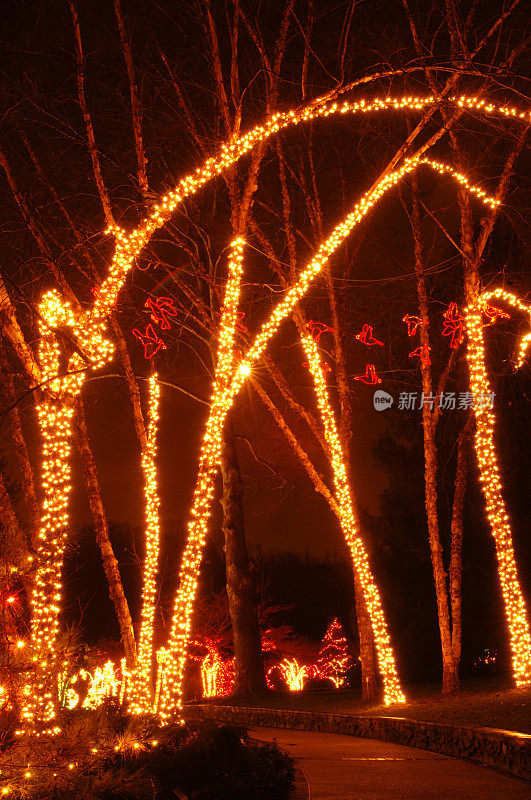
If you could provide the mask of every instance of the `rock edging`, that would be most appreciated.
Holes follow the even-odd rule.
[[[531,781],[531,735],[489,728],[470,727],[396,717],[376,716],[358,716],[321,712],[309,712],[202,704],[185,706],[185,716],[190,719],[213,719],[217,721],[250,726],[262,726],[325,732],[379,739],[408,746],[432,751],[446,755],[471,759],[483,765],[495,768]]]

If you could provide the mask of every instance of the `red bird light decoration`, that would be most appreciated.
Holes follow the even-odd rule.
[[[412,337],[416,334],[419,327],[428,325],[428,321],[421,318],[417,316],[406,314],[402,321],[406,323],[408,328],[408,336]]]
[[[431,349],[429,345],[425,344],[420,346],[410,353],[409,354],[409,358],[419,357],[422,365],[427,366],[431,365],[431,361],[429,353]]]
[[[373,385],[378,384],[383,382],[376,373],[374,364],[369,364],[366,366],[366,370],[365,374],[354,377],[354,380],[363,382],[368,385]]]
[[[504,318],[510,319],[510,314],[494,306],[485,303],[482,310],[484,315],[488,317],[489,321],[485,324],[488,326],[495,324],[499,319]]]
[[[173,298],[163,296],[156,299],[150,298],[145,302],[145,306],[150,314],[151,319],[163,330],[170,330],[170,317],[174,317],[177,315],[177,311],[173,305]]]
[[[356,335],[356,340],[357,339],[362,343],[369,346],[380,345],[378,346],[383,346],[384,343],[373,336],[373,327],[365,323],[361,332]]]
[[[321,335],[326,332],[330,332],[335,333],[334,328],[330,327],[323,323],[319,322],[315,322],[312,320],[308,320],[307,326],[311,335],[314,339],[316,343],[319,343]]]
[[[458,308],[456,303],[452,302],[447,310],[443,315],[445,319],[443,324],[442,335],[445,336],[451,336],[450,343],[450,347],[453,349],[457,349],[464,340],[464,317],[459,313]]]
[[[167,349],[163,341],[154,330],[152,325],[150,323],[146,328],[145,334],[137,329],[132,330],[133,335],[144,345],[144,358],[150,359],[161,349]]]

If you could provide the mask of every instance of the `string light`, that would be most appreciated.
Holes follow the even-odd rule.
[[[427,366],[431,365],[431,360],[430,355],[431,347],[427,344],[423,344],[418,347],[407,355],[410,358],[419,358],[422,365]]]
[[[373,327],[365,323],[361,332],[354,337],[362,343],[368,346],[374,346],[376,345],[383,346],[384,343],[381,341],[376,339],[373,334]]]
[[[296,658],[284,659],[280,664],[274,665],[267,672],[266,678],[269,688],[274,688],[271,678],[272,673],[276,670],[280,672],[290,691],[301,691],[304,687],[305,682],[313,676],[313,667],[299,664]]]
[[[117,225],[107,228],[115,237],[115,251],[108,277],[103,283],[96,298],[92,314],[94,319],[105,320],[115,304],[125,276],[130,269],[133,261],[140,253],[155,231],[163,225],[182,201],[196,192],[210,180],[228,169],[255,146],[282,130],[320,117],[325,118],[337,114],[356,114],[379,113],[387,111],[422,111],[430,107],[440,105],[441,101],[433,96],[421,97],[404,96],[400,98],[388,97],[366,100],[335,102],[320,100],[299,109],[276,113],[262,124],[256,126],[242,136],[222,145],[218,155],[207,159],[205,163],[180,181],[176,188],[164,195],[141,225],[129,235]],[[493,115],[522,120],[530,119],[530,113],[505,106],[498,106],[473,96],[447,97],[444,102],[488,116]],[[470,184],[465,176],[439,162],[433,162],[440,173],[449,172],[485,202],[498,203],[492,198],[488,198]]]
[[[143,333],[137,329],[132,329],[133,334],[142,344],[144,348],[144,358],[149,360],[161,349],[166,349],[164,342],[155,331],[152,325],[148,324],[144,333]]]
[[[99,367],[112,358],[113,345],[103,338],[101,325],[95,327],[86,314],[75,315],[70,304],[54,290],[44,294],[39,307],[39,361],[43,383],[48,387],[46,398],[36,409],[43,442],[42,486],[44,495],[40,529],[37,540],[37,570],[30,597],[32,613],[30,641],[32,670],[22,690],[21,719],[23,728],[15,733],[21,735],[26,729],[43,736],[58,733],[60,728],[49,725],[55,719],[54,685],[57,670],[55,644],[58,631],[58,617],[62,593],[61,572],[68,528],[68,498],[71,488],[70,455],[74,407],[73,398],[81,391],[85,369]],[[57,335],[58,330],[68,332],[77,345],[69,360],[66,375],[60,368],[61,352]]]
[[[466,310],[466,326],[468,337],[467,357],[470,374],[470,389],[475,398],[474,409],[476,421],[475,446],[480,472],[480,480],[486,502],[487,514],[495,543],[498,563],[498,571],[509,629],[514,678],[517,686],[531,685],[531,639],[524,598],[519,584],[510,525],[505,506],[494,440],[495,417],[486,398],[491,391],[485,364],[485,349],[482,316],[486,303],[493,298],[500,299],[525,313],[531,323],[531,307],[526,305],[513,294],[500,289],[483,293],[476,302],[470,304]],[[521,367],[531,340],[531,332],[521,339],[516,366]]]
[[[422,111],[441,102],[433,97],[385,97],[370,101],[316,102],[300,109],[277,113],[241,137],[223,145],[217,156],[210,158],[192,174],[182,179],[176,188],[163,197],[137,229],[128,234],[117,225],[107,230],[114,235],[115,249],[108,276],[96,294],[91,311],[74,313],[70,304],[55,291],[45,293],[39,306],[39,362],[43,382],[47,388],[46,399],[38,406],[38,418],[43,440],[43,508],[37,547],[37,573],[30,600],[32,613],[30,641],[33,667],[23,691],[21,717],[24,729],[43,734],[54,734],[60,729],[49,726],[55,716],[53,693],[54,676],[57,672],[55,645],[61,596],[61,571],[68,524],[68,495],[72,486],[69,462],[74,400],[81,390],[87,370],[99,368],[111,360],[114,346],[104,336],[106,322],[133,263],[155,231],[167,221],[180,202],[200,189],[204,184],[230,167],[255,146],[281,130],[320,117],[343,114],[412,110]],[[219,429],[235,396],[271,337],[341,242],[386,190],[421,163],[453,176],[484,202],[494,205],[498,202],[472,186],[464,176],[446,165],[426,159],[408,159],[400,169],[386,176],[372,192],[367,193],[354,210],[321,246],[298,282],[286,295],[236,371],[231,384],[220,395],[210,414],[194,504],[197,543],[201,543],[208,516],[213,477],[220,452]],[[188,601],[180,601],[195,593],[197,561],[194,544],[190,562],[186,550],[183,575],[184,582],[179,603],[170,661],[175,661],[175,649],[185,652],[188,623]],[[451,97],[447,102],[479,112],[523,120],[529,117],[528,113],[504,106],[494,106],[477,97]],[[61,366],[61,352],[57,335],[60,331],[67,332],[75,347],[65,370]],[[171,693],[176,697],[180,709],[180,677]]]
[[[444,320],[442,332],[442,336],[450,336],[450,347],[453,349],[457,349],[464,340],[464,317],[459,313],[458,308],[456,303],[452,302],[447,310],[443,314]]]
[[[143,571],[143,591],[140,635],[139,636],[136,668],[131,677],[131,685],[129,699],[129,709],[133,714],[150,713],[153,705],[152,688],[152,668],[154,625],[157,590],[157,578],[160,537],[159,508],[160,504],[157,485],[157,471],[156,466],[160,387],[156,373],[149,378],[149,403],[147,441],[147,451],[142,453],[142,467],[144,478],[144,488],[146,503],[146,552]]]
[[[155,690],[155,695],[153,705],[154,714],[158,712],[160,704],[160,695],[164,676],[169,654],[167,648],[161,648],[156,652],[157,672],[157,676]]]
[[[177,315],[177,311],[173,305],[173,298],[162,296],[156,299],[150,298],[144,304],[149,313],[152,320],[156,324],[163,330],[169,330],[171,326],[171,319]]]
[[[384,685],[384,700],[386,704],[406,702],[399,680],[378,590],[370,569],[367,554],[359,533],[352,502],[350,489],[341,445],[334,416],[329,399],[326,380],[321,367],[320,358],[316,343],[311,336],[303,335],[302,342],[312,375],[319,409],[330,454],[336,499],[338,504],[341,527],[351,554],[353,564],[362,586],[364,598],[371,621],[379,667]]]
[[[82,705],[83,708],[93,710],[99,707],[104,701],[113,697],[117,696],[120,684],[113,662],[109,660],[101,667],[96,667],[93,674],[84,670],[80,671],[80,678],[89,680],[89,690],[85,699]]]
[[[238,237],[231,244],[228,266],[229,277],[226,286],[221,316],[217,361],[211,406],[200,456],[199,470],[188,529],[188,538],[181,564],[180,577],[168,647],[163,668],[159,668],[160,685],[158,695],[157,711],[162,721],[168,720],[176,711],[182,710],[182,682],[190,632],[192,608],[195,597],[202,551],[206,538],[214,486],[214,480],[221,455],[221,441],[223,425],[236,393],[250,372],[252,366],[247,362],[241,363],[235,373],[234,382],[230,383],[231,376],[234,372],[234,337],[237,323],[243,258],[244,238]],[[232,388],[235,381],[240,383],[237,391]]]
[[[416,335],[419,326],[428,326],[429,322],[426,320],[424,320],[420,317],[408,314],[403,317],[403,322],[407,323],[408,335],[410,337]]]
[[[334,333],[334,328],[320,322],[315,322],[312,320],[307,321],[307,326],[311,335],[312,335],[317,343],[319,343],[321,338],[322,334],[327,332]]]
[[[354,376],[354,380],[357,381],[362,382],[368,385],[374,385],[382,383],[382,381],[379,377],[376,372],[375,365],[371,364],[367,364],[365,373],[361,375]]]
[[[342,626],[336,617],[329,625],[322,642],[317,661],[316,671],[319,677],[329,679],[337,689],[344,685],[346,681],[346,672],[351,664],[351,660],[348,650],[348,645],[346,637],[344,635]]]
[[[203,697],[206,698],[226,696],[231,693],[234,683],[234,671],[232,662],[224,662],[218,652],[211,648],[201,662],[201,674]]]
[[[231,382],[224,386],[232,359],[235,322],[241,274],[242,251],[238,249],[238,241],[243,249],[243,239],[233,242],[229,267],[229,274],[221,323],[218,363],[213,395],[200,455],[198,473],[188,527],[188,537],[181,563],[179,586],[176,597],[168,647],[168,655],[161,681],[160,701],[157,712],[163,722],[182,711],[182,684],[202,551],[206,539],[216,476],[220,457],[224,422],[237,394],[283,320],[289,316],[298,302],[306,293],[311,283],[351,231],[386,192],[421,164],[431,165],[428,159],[406,159],[400,168],[384,177],[373,189],[365,194],[346,218],[334,228],[331,234],[320,246],[311,261],[272,312],[243,359],[235,370]],[[388,676],[389,687],[386,691],[387,702],[403,701],[390,649],[385,624],[378,610],[379,596],[373,583],[360,540],[356,537],[352,541],[364,573],[374,591],[371,601],[382,646],[382,673]],[[345,499],[350,503],[348,487],[342,487]],[[349,520],[349,531],[355,531],[354,519]],[[345,516],[350,513],[345,505]],[[380,382],[374,372],[374,381]]]

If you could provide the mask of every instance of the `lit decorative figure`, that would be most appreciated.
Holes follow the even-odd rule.
[[[147,451],[142,453],[142,467],[144,478],[144,488],[146,504],[146,551],[143,572],[143,586],[141,622],[137,653],[137,665],[131,676],[129,694],[129,708],[134,714],[151,713],[153,704],[152,679],[152,668],[154,625],[157,590],[158,561],[160,536],[159,511],[159,499],[157,483],[157,470],[156,466],[160,387],[155,373],[149,378],[149,404],[147,438]]]
[[[366,370],[364,374],[356,376],[354,376],[354,380],[362,382],[368,385],[375,385],[383,382],[376,373],[375,367],[373,364],[369,364],[366,366]]]
[[[310,334],[318,344],[323,333],[328,332],[334,333],[334,328],[330,327],[323,323],[319,322],[314,322],[313,320],[309,320],[307,324]]]
[[[313,667],[305,665],[301,665],[295,658],[289,659],[285,658],[279,665],[274,665],[268,670],[266,678],[269,688],[273,688],[271,676],[274,671],[278,670],[286,683],[290,691],[301,691],[304,687],[305,682],[313,676]]]
[[[417,348],[413,351],[409,353],[409,358],[413,358],[418,357],[422,365],[427,366],[431,365],[431,361],[430,354],[431,348],[428,344],[423,344]]]
[[[219,654],[214,648],[210,647],[207,653],[201,662],[201,675],[203,694],[204,698],[227,696],[231,693],[234,681],[234,674],[232,662],[224,662]]]
[[[177,311],[173,305],[173,298],[162,296],[156,299],[150,298],[144,304],[148,311],[153,322],[159,326],[163,330],[169,330],[171,325],[171,320],[169,320],[177,315]]]
[[[383,346],[384,343],[373,336],[373,327],[365,323],[362,330],[356,337],[360,342],[368,346],[372,346],[376,345]]]
[[[429,324],[427,320],[424,320],[420,317],[408,314],[403,317],[402,321],[407,324],[407,330],[409,338],[416,335],[417,331],[420,326],[428,326]]]
[[[524,312],[531,323],[531,307],[524,304],[514,295],[500,288],[483,294],[466,309],[466,325],[468,337],[467,359],[469,364],[471,393],[476,399],[474,410],[476,421],[475,446],[480,472],[480,480],[486,501],[487,513],[496,548],[499,574],[510,636],[514,678],[517,686],[531,685],[531,639],[526,606],[519,584],[512,540],[512,534],[505,506],[494,441],[495,418],[488,400],[491,390],[486,369],[482,314],[486,302],[492,298],[497,298]],[[531,337],[531,333],[522,338],[516,368],[522,365]]]
[[[486,325],[491,325],[495,324],[498,320],[503,318],[510,319],[510,314],[509,314],[498,308],[487,303],[483,304],[482,313],[488,317],[489,321]]]
[[[93,673],[81,670],[79,674],[81,678],[89,680],[89,689],[86,697],[82,705],[83,708],[93,710],[97,708],[107,699],[117,696],[120,688],[120,681],[117,676],[113,662],[109,659],[102,667],[96,667]]]
[[[132,330],[133,335],[144,345],[144,357],[147,359],[151,359],[161,349],[167,349],[163,341],[158,335],[151,324],[148,324],[144,333],[143,333],[137,329]]]
[[[464,317],[460,314],[456,303],[452,302],[449,307],[444,313],[443,316],[445,320],[443,324],[442,335],[451,337],[450,342],[450,347],[457,350],[464,340]]]
[[[106,232],[114,237],[115,250],[107,277],[95,293],[92,310],[74,312],[69,303],[55,291],[45,293],[39,306],[40,334],[38,362],[46,395],[37,410],[44,446],[43,471],[43,503],[36,558],[37,574],[30,598],[31,614],[30,646],[34,667],[23,689],[21,716],[23,730],[48,734],[57,732],[53,694],[57,671],[55,644],[61,592],[61,571],[68,524],[68,494],[71,488],[69,458],[72,429],[73,401],[81,390],[86,371],[108,364],[113,354],[113,345],[103,337],[107,319],[116,304],[123,283],[135,260],[153,235],[170,217],[179,204],[216,176],[228,169],[255,146],[288,127],[333,114],[364,114],[389,110],[422,110],[439,105],[439,99],[429,96],[424,98],[410,97],[336,102],[321,98],[296,111],[277,112],[265,122],[220,148],[218,155],[209,159],[192,174],[183,178],[175,189],[164,195],[140,226],[128,234],[117,225],[109,226]],[[495,208],[500,202],[471,184],[466,177],[446,165],[424,158],[406,159],[402,167],[387,175],[363,197],[353,211],[322,244],[307,268],[277,307],[234,375],[232,385],[223,392],[211,414],[205,441],[211,443],[215,451],[203,454],[200,482],[202,488],[194,507],[200,544],[208,521],[213,467],[219,456],[219,431],[228,409],[255,362],[282,321],[291,311],[330,256],[353,228],[388,189],[421,164],[451,175],[484,203]],[[183,591],[179,595],[177,620],[172,638],[172,654],[167,663],[175,679],[175,653],[186,651],[190,610],[196,586],[196,561],[188,562],[189,550],[185,562]],[[493,114],[527,121],[531,114],[471,97],[461,96],[445,98],[458,107],[489,115]],[[60,369],[60,350],[56,334],[59,328],[69,330],[77,348],[69,360],[66,372]],[[165,716],[180,709],[180,677],[165,702]]]
[[[348,644],[341,625],[336,618],[329,625],[322,642],[317,661],[318,677],[329,679],[337,689],[344,685],[346,680],[346,673],[351,664],[351,658],[348,651]]]
[[[60,705],[69,710],[73,710],[79,703],[79,695],[72,686],[77,682],[77,676],[68,677],[67,670],[58,673],[58,692]]]

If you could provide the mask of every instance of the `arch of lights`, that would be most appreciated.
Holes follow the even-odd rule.
[[[30,641],[33,664],[23,691],[21,718],[23,730],[41,734],[58,732],[55,720],[54,682],[58,667],[55,649],[61,593],[61,572],[68,527],[68,495],[71,489],[70,454],[74,401],[81,391],[87,371],[111,362],[114,346],[104,338],[105,324],[132,265],[154,232],[168,220],[178,204],[235,163],[253,147],[279,131],[299,123],[331,115],[427,109],[440,103],[431,96],[423,98],[411,97],[335,102],[320,99],[298,110],[280,112],[227,145],[163,197],[139,227],[128,234],[117,225],[106,231],[114,235],[115,249],[110,269],[90,310],[76,313],[55,289],[44,294],[39,307],[39,344],[38,359],[47,394],[37,409],[43,440],[43,503],[37,549],[37,573],[30,599],[32,614]],[[235,398],[270,339],[301,298],[338,246],[383,194],[409,172],[423,164],[448,173],[491,207],[499,203],[449,166],[424,158],[406,159],[400,168],[384,177],[372,190],[365,194],[344,221],[336,227],[272,313],[237,368],[232,369],[232,349],[243,239],[233,243],[231,269],[233,296],[228,285],[220,332],[220,356],[210,411],[200,457],[199,470],[168,648],[159,663],[165,667],[157,679],[157,708],[164,721],[182,708],[182,678],[202,548],[206,537],[215,475],[219,461],[223,422]],[[476,443],[492,532],[496,540],[517,683],[531,683],[531,650],[529,630],[515,568],[509,524],[505,513],[498,473],[487,468],[496,464],[492,441],[493,417],[479,411]],[[367,563],[348,501],[341,505],[348,488],[340,451],[333,443],[336,434],[318,355],[312,352],[312,344],[304,339],[327,436],[333,455],[334,481],[352,552]],[[375,634],[387,702],[403,700],[385,627],[377,590],[373,581],[363,586]],[[468,310],[467,319],[471,342],[468,349],[473,386],[485,387],[488,383],[481,356],[483,341],[476,310]],[[463,95],[444,101],[481,114],[528,120],[531,114]],[[57,333],[66,331],[77,345],[65,369]]]

